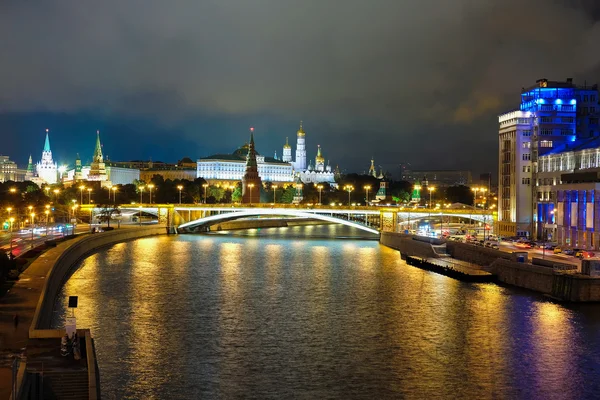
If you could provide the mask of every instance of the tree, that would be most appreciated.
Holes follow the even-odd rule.
[[[291,204],[295,195],[296,190],[295,185],[291,185],[287,187],[286,187],[282,194],[281,193],[281,198],[280,202],[286,204]]]
[[[237,186],[232,193],[232,201],[236,202],[240,202],[242,199],[242,190],[241,186]]]

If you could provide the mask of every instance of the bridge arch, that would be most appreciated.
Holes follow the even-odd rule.
[[[251,210],[237,211],[223,213],[202,218],[179,225],[178,229],[188,229],[200,226],[208,226],[218,222],[222,222],[246,217],[263,216],[261,215],[274,216],[289,216],[315,219],[333,223],[337,223],[356,228],[370,233],[379,235],[381,233],[378,230],[359,223],[318,213],[297,210],[273,209],[255,209]]]

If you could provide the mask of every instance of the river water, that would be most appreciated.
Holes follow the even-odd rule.
[[[374,241],[321,238],[330,235],[342,237],[361,236],[351,228],[333,225],[240,231],[234,234],[155,237],[118,244],[86,258],[65,285],[55,308],[54,326],[64,326],[67,296],[78,295],[77,326],[91,329],[95,337],[103,398],[178,399],[205,398],[295,398],[328,399],[433,398],[560,399],[593,398],[600,393],[600,305],[563,306],[531,293],[490,284],[468,284],[406,265],[396,252]]]

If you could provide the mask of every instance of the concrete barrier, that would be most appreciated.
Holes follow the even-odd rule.
[[[444,254],[440,254],[434,250],[433,246],[429,241],[413,240],[413,236],[394,232],[382,232],[380,238],[380,243],[386,246],[400,251],[402,258],[404,259],[408,256],[414,256],[424,258],[436,258],[446,255]]]
[[[448,241],[446,245],[448,254],[449,254],[454,258],[460,260],[465,261],[483,266],[489,266],[499,259],[511,260],[511,253],[504,252],[499,250],[470,244],[453,241]]]
[[[61,337],[65,332],[50,329],[53,310],[55,300],[62,287],[73,271],[73,267],[83,258],[103,247],[129,240],[167,233],[166,227],[159,227],[129,228],[84,236],[60,244],[55,248],[49,250],[31,264],[40,263],[46,264],[49,268],[29,331],[29,338]]]

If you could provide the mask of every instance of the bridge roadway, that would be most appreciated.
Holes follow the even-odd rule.
[[[194,225],[203,225],[214,222],[254,216],[292,216],[314,218],[354,226],[364,230],[372,232],[375,225],[379,229],[394,231],[398,225],[426,218],[454,217],[486,223],[495,221],[495,214],[487,210],[467,208],[459,209],[433,209],[401,207],[310,205],[304,205],[263,203],[259,204],[124,204],[118,205],[124,215],[135,215],[140,212],[157,216],[159,221],[166,224],[171,221],[170,225],[184,228],[188,228]],[[83,205],[80,210],[85,213],[91,212],[95,214],[101,213],[105,207]]]

